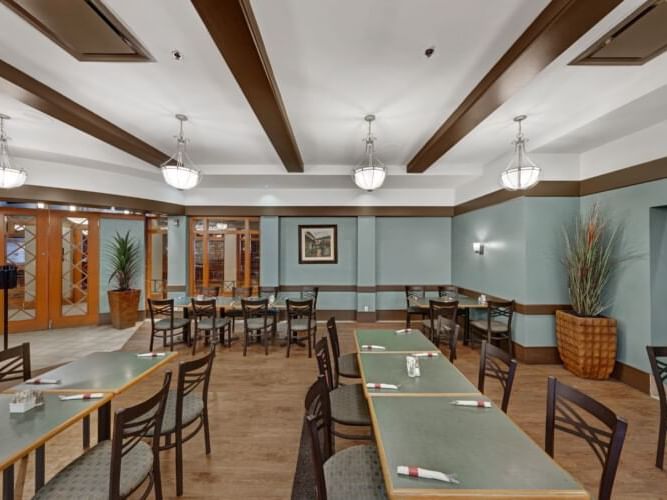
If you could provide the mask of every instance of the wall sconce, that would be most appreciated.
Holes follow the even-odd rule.
[[[484,245],[480,242],[474,242],[473,245],[473,249],[474,253],[481,255],[485,254],[484,253]]]

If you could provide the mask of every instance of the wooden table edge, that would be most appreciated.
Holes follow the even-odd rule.
[[[392,490],[391,498],[402,499],[416,499],[423,500],[449,498],[465,499],[496,498],[511,499],[518,498],[524,500],[573,499],[590,500],[590,496],[586,490],[559,490],[555,489],[541,490],[526,490],[500,489],[496,490],[486,489],[448,489],[444,488],[440,489],[417,488],[413,489],[409,488],[400,488]]]
[[[55,436],[61,433],[82,419],[86,416],[91,414],[112,400],[113,394],[105,391],[103,398],[93,400],[95,403],[75,414],[57,426],[53,428],[38,440],[34,441],[20,451],[15,453],[1,463],[0,464],[0,471],[12,465],[21,458],[38,448]]]
[[[178,352],[168,352],[162,359],[140,375],[131,380],[123,386],[113,391],[116,396],[124,392],[152,374],[160,368],[180,355]],[[152,357],[147,359],[153,359]]]

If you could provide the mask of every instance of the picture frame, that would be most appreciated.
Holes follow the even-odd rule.
[[[299,249],[299,264],[335,264],[338,262],[337,231],[337,225],[298,225]]]

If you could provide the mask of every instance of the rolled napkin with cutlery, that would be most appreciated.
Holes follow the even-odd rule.
[[[421,352],[412,354],[412,356],[419,358],[429,358],[436,357],[440,354],[439,353],[435,351],[431,351],[427,352]]]
[[[36,385],[43,385],[52,384],[50,385],[60,384],[60,379],[43,378],[39,377],[37,378],[30,379],[26,381],[25,380],[25,384]]]
[[[136,355],[139,357],[144,358],[148,358],[161,357],[166,356],[166,352],[150,352],[148,353],[141,353]]]
[[[487,408],[491,408],[493,404],[489,401],[483,400],[457,400],[452,402],[453,405],[460,406],[472,407]]]
[[[397,466],[397,474],[411,477],[436,480],[456,484],[460,484],[454,474],[447,474],[442,472],[430,470],[414,466]]]
[[[383,389],[394,390],[398,390],[399,386],[394,384],[380,383],[367,383],[366,386],[369,389],[374,389],[379,390]]]
[[[410,328],[406,328],[404,329],[400,329],[395,331],[396,334],[399,335],[406,335],[414,333],[417,330],[414,330]]]
[[[385,350],[387,349],[383,346],[377,345],[362,345],[360,349],[370,351],[375,350]]]
[[[59,396],[60,401],[81,400],[100,399],[104,397],[104,393],[84,393],[82,394],[76,394],[64,396],[64,395]]]

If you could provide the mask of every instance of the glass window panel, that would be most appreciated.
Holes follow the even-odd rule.
[[[61,268],[61,310],[63,316],[72,316],[87,315],[88,309],[88,218],[78,217],[69,217],[62,220],[61,231],[61,247],[62,251]]]
[[[259,286],[260,282],[260,241],[258,235],[251,235],[251,284],[254,286]]]
[[[204,270],[203,265],[204,261],[203,240],[201,239],[194,239],[194,283],[196,289],[201,288],[204,284]]]
[[[207,286],[221,286],[224,278],[224,268],[225,260],[224,256],[225,240],[221,237],[224,235],[216,235],[212,236],[209,236],[208,245],[208,251],[207,255],[208,261],[208,275]]]
[[[37,221],[35,216],[7,215],[5,219],[5,262],[17,265],[17,287],[9,291],[9,304],[8,317],[10,321],[32,320],[36,318],[37,284],[36,280],[37,264]]]

